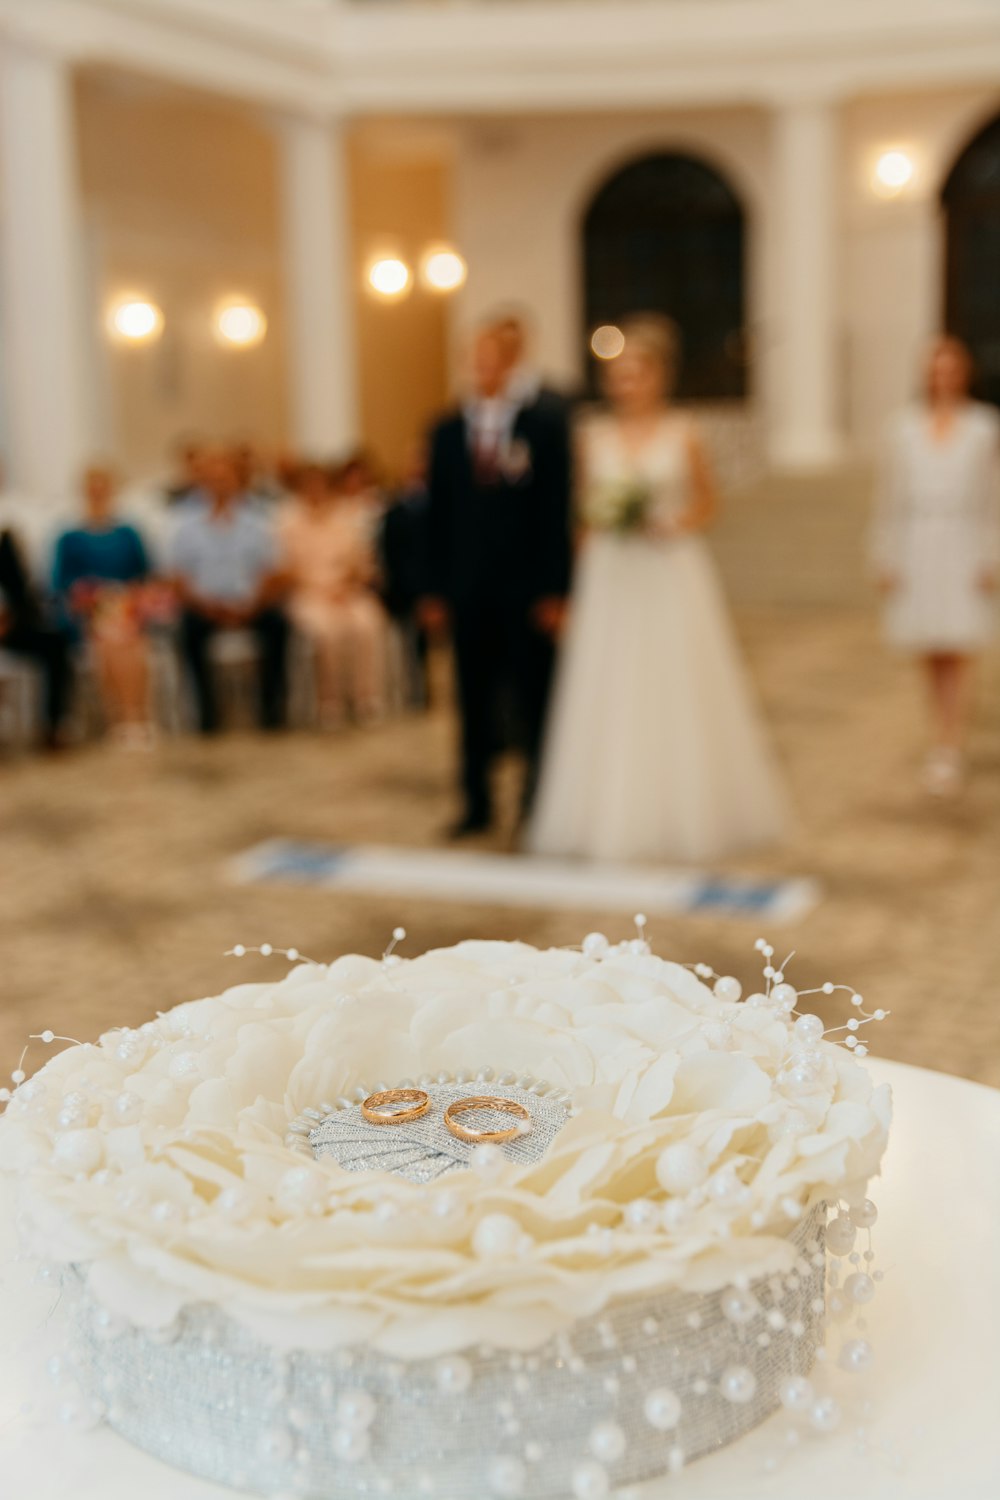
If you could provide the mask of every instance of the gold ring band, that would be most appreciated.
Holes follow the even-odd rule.
[[[508,1098],[491,1096],[477,1096],[458,1100],[449,1105],[444,1114],[444,1122],[449,1132],[457,1139],[469,1144],[500,1143],[508,1141],[524,1133],[523,1126],[526,1121],[530,1129],[531,1115],[525,1107],[516,1101]],[[458,1124],[454,1116],[480,1109],[490,1109],[517,1117],[519,1123],[507,1129],[488,1131],[477,1131]]]
[[[430,1097],[426,1091],[419,1089],[392,1089],[371,1094],[361,1105],[362,1116],[371,1123],[378,1125],[394,1125],[414,1120],[426,1114],[430,1108]],[[383,1107],[396,1104],[412,1104],[412,1108],[396,1110]]]

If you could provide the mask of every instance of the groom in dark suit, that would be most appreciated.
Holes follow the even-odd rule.
[[[422,611],[424,624],[439,632],[450,623],[454,644],[462,728],[463,815],[453,831],[456,837],[481,831],[491,824],[490,765],[499,743],[498,705],[505,688],[511,696],[527,761],[524,810],[529,807],[535,783],[555,654],[555,637],[561,622],[570,576],[570,449],[566,408],[555,400],[524,404],[508,389],[509,363],[501,336],[493,326],[480,332],[473,348],[472,395],[462,408],[445,418],[432,434],[427,517],[427,596]]]

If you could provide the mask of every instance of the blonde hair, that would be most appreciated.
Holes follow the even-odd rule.
[[[669,394],[675,386],[680,358],[680,334],[676,323],[665,315],[650,312],[631,315],[619,324],[625,341],[623,351],[634,350],[659,364],[663,372],[665,392]]]

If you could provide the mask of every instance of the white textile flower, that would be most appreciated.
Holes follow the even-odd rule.
[[[820,1041],[804,1059],[785,1016],[719,999],[686,968],[616,948],[602,958],[499,942],[468,942],[390,967],[355,955],[325,966],[301,964],[278,983],[238,986],[215,998],[185,1004],[140,1028],[61,1053],[16,1094],[0,1126],[0,1165],[17,1176],[19,1225],[31,1253],[86,1267],[93,1290],[110,1308],[143,1326],[164,1326],[189,1302],[211,1301],[276,1345],[323,1348],[362,1341],[396,1357],[430,1357],[479,1343],[524,1350],[624,1295],[676,1288],[705,1291],[791,1266],[788,1203],[806,1207],[824,1197],[860,1200],[886,1145],[889,1097],[846,1052]],[[347,1172],[328,1156],[314,1163],[285,1146],[288,1125],[301,1111],[375,1083],[485,1066],[535,1075],[571,1092],[575,1110],[540,1163],[506,1166],[495,1177],[461,1169],[441,1188],[426,1188],[383,1172]],[[678,1142],[692,1146],[699,1182],[683,1192],[683,1211],[625,1215],[635,1200],[666,1205],[657,1162]],[[518,1230],[483,1256],[481,1224],[511,1220]]]

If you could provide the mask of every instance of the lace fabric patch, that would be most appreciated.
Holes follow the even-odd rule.
[[[567,1104],[559,1099],[539,1095],[517,1085],[478,1082],[425,1085],[431,1100],[431,1111],[420,1118],[400,1124],[374,1124],[362,1117],[360,1103],[325,1113],[304,1138],[315,1157],[331,1156],[347,1171],[377,1170],[391,1172],[415,1183],[427,1184],[457,1169],[469,1167],[475,1147],[452,1136],[444,1122],[445,1109],[459,1100],[478,1095],[500,1097],[514,1101],[527,1110],[531,1118],[531,1130],[498,1146],[510,1162],[529,1166],[541,1160],[568,1118]],[[462,1123],[476,1130],[499,1131],[512,1127],[512,1116],[496,1110],[482,1109],[463,1117]]]
[[[460,1356],[402,1364],[367,1349],[280,1353],[256,1341],[215,1306],[192,1306],[165,1338],[134,1327],[112,1326],[76,1275],[71,1316],[73,1361],[83,1389],[104,1404],[110,1426],[137,1446],[180,1469],[233,1488],[267,1496],[293,1494],[311,1500],[430,1494],[437,1500],[469,1500],[470,1495],[516,1493],[524,1500],[566,1500],[580,1464],[589,1462],[594,1428],[610,1422],[622,1431],[624,1447],[609,1469],[614,1488],[660,1476],[672,1469],[678,1452],[686,1464],[741,1437],[775,1411],[785,1379],[809,1373],[824,1331],[824,1205],[819,1204],[789,1234],[798,1259],[792,1274],[755,1281],[753,1316],[736,1322],[723,1311],[723,1294],[666,1293],[622,1301],[526,1356],[478,1348]]]

